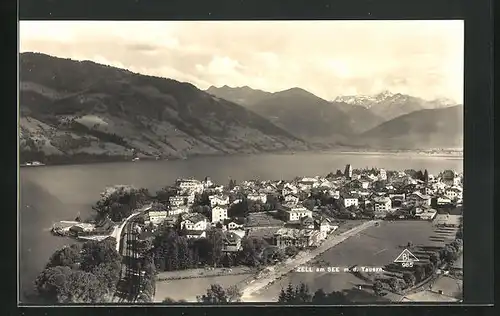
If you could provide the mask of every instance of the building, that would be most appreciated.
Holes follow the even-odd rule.
[[[202,184],[205,189],[209,188],[213,186],[213,182],[211,181],[210,177],[205,177],[205,178],[202,182]]]
[[[390,198],[388,197],[375,197],[373,201],[374,209],[375,212],[386,212],[392,209],[392,202]]]
[[[206,231],[204,230],[187,230],[185,234],[188,239],[193,239],[206,238]]]
[[[340,191],[338,190],[330,190],[329,193],[333,198],[337,200],[340,199]]]
[[[243,224],[235,222],[236,221],[233,221],[229,222],[226,226],[228,230],[232,230],[241,229],[245,226]]]
[[[216,206],[224,206],[229,205],[229,196],[221,195],[212,195],[210,196],[209,197],[210,205],[212,208]]]
[[[294,246],[298,248],[303,248],[309,246],[310,242],[309,240],[313,232],[312,230],[307,230],[292,228],[280,228],[274,235],[273,241],[276,246],[280,248],[285,248],[289,246]]]
[[[437,215],[437,211],[433,209],[421,208],[417,208],[416,211],[415,216],[418,217],[423,220],[431,220],[435,219],[436,215]]]
[[[299,197],[293,194],[289,194],[284,197],[284,200],[286,204],[295,205],[299,203]]]
[[[147,215],[148,220],[144,222],[147,222],[147,224],[152,223],[156,225],[162,223],[166,218],[169,214],[169,210],[153,211],[150,210]]]
[[[191,214],[182,214],[184,215],[182,219],[180,227],[189,231],[204,231],[206,230],[208,225],[208,221],[206,217],[201,214],[195,213]]]
[[[453,202],[448,198],[442,197],[438,197],[436,203],[437,201],[437,205],[445,205],[450,204]]]
[[[177,179],[176,184],[176,185],[182,193],[188,192],[192,192],[200,194],[203,193],[204,189],[204,185],[198,180],[194,179]]]
[[[267,201],[267,195],[262,193],[252,193],[247,195],[247,200],[254,201],[260,201],[262,203],[266,203]]]
[[[314,229],[321,232],[325,232],[327,234],[338,229],[339,226],[337,225],[333,225],[330,220],[329,220],[326,218],[321,218],[314,221]]]
[[[458,187],[452,186],[454,187],[447,188],[444,193],[444,196],[451,200],[462,199],[462,190]]]
[[[380,169],[379,172],[379,180],[387,180],[387,174],[385,169]]]
[[[297,194],[299,191],[297,187],[291,184],[287,183],[286,182],[282,190],[282,196],[285,196],[291,194]]]
[[[352,179],[352,174],[353,170],[351,165],[349,164],[347,164],[345,168],[344,175],[347,179]]]
[[[186,205],[187,201],[186,197],[181,195],[176,195],[178,196],[171,196],[169,199],[169,204],[174,207]]]
[[[183,196],[187,205],[191,205],[194,204],[195,198],[195,194],[194,192],[190,192],[183,195]]]
[[[347,196],[343,197],[342,198],[343,201],[344,207],[349,208],[347,207],[353,206],[358,207],[359,203],[359,201],[357,197]]]
[[[314,229],[315,220],[311,217],[309,217],[305,216],[300,219],[300,224],[301,228],[306,229]]]
[[[236,252],[240,251],[242,247],[241,244],[241,240],[242,238],[237,234],[233,232],[227,231],[228,232],[224,232],[224,237],[222,247],[222,251],[225,252]]]
[[[408,196],[408,200],[414,203],[415,206],[430,206],[431,204],[431,197],[428,196],[423,194],[420,192],[416,191]]]
[[[174,207],[171,207],[168,211],[167,209],[168,215],[169,216],[173,216],[185,213],[188,213],[189,209],[189,207],[185,206],[178,206]]]
[[[212,218],[212,223],[221,222],[228,218],[228,211],[227,207],[221,206],[215,206],[214,209],[213,207],[211,212]]]
[[[301,218],[306,217],[312,217],[312,211],[311,211],[304,207],[299,205],[283,205],[279,210],[284,220],[289,221],[299,221]]]

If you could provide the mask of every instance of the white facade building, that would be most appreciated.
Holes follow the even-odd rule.
[[[358,198],[352,197],[347,197],[343,199],[344,203],[344,207],[347,207],[345,208],[352,206],[358,207],[359,203]]]
[[[169,201],[170,205],[175,207],[185,205],[185,203],[186,201],[184,196],[171,196],[169,199]]]
[[[391,210],[392,206],[392,202],[390,198],[388,197],[378,197],[374,199],[373,203],[375,212],[382,212]]]
[[[212,223],[221,222],[228,218],[228,209],[225,207],[219,206],[215,206],[212,210],[211,215],[212,213]]]
[[[149,222],[153,223],[154,224],[159,224],[163,222],[166,218],[168,215],[168,211],[164,210],[166,211],[150,211],[148,212]]]
[[[259,201],[263,203],[266,203],[267,201],[267,195],[262,193],[258,194],[254,194],[252,193],[247,195],[247,199],[251,201]]]
[[[211,195],[213,196],[209,196],[210,205],[212,208],[219,205],[220,206],[230,205],[229,204],[229,196],[215,195]]]

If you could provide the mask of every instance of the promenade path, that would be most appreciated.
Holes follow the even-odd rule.
[[[374,226],[380,220],[374,220],[365,222],[353,228],[338,235],[331,235],[317,248],[311,251],[301,251],[295,258],[285,261],[284,265],[279,265],[274,267],[270,274],[258,277],[245,287],[242,290],[242,295],[241,300],[244,302],[253,302],[256,300],[251,296],[255,293],[261,290],[274,281],[297,268],[298,267],[305,264],[329,249],[370,227]]]
[[[143,207],[136,212],[135,212],[125,219],[120,225],[116,226],[114,230],[111,234],[110,236],[115,238],[117,242],[116,245],[116,249],[119,253],[120,251],[120,244],[121,240],[122,232],[126,224],[133,218],[150,209],[152,205],[148,205]]]

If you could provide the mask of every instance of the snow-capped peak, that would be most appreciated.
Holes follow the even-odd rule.
[[[392,92],[386,90],[374,95],[360,95],[342,96],[338,96],[333,102],[340,102],[349,104],[354,105],[365,106],[363,107],[369,108],[373,105],[395,96]]]

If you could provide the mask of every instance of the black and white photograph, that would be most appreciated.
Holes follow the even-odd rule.
[[[463,256],[464,20],[197,21],[19,21],[19,177],[18,250],[19,303],[45,306],[79,304],[211,304],[356,305],[425,302],[463,302]]]

